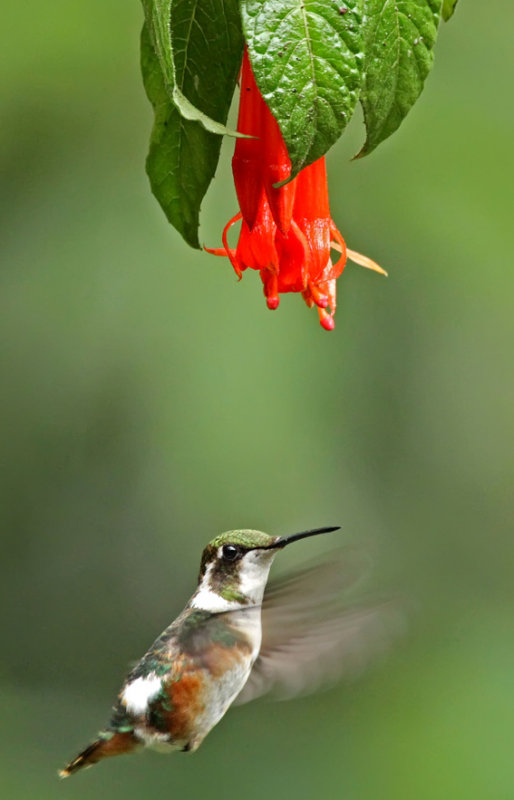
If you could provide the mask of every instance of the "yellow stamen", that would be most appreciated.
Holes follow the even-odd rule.
[[[348,259],[363,267],[374,271],[385,276],[389,274],[374,261],[368,257],[347,248],[346,252]],[[331,247],[337,251],[342,252],[341,246],[336,242],[331,242]]]

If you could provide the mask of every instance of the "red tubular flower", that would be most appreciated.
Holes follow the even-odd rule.
[[[301,292],[309,307],[316,305],[322,326],[329,331],[335,327],[333,317],[336,307],[336,280],[343,271],[347,255],[359,264],[383,273],[382,269],[372,261],[346,248],[344,240],[330,216],[326,170],[324,157],[300,171],[297,177],[280,187],[275,186],[291,177],[291,163],[278,125],[257,88],[246,50],[241,75],[241,95],[237,130],[256,138],[237,138],[232,164],[236,192],[241,211],[228,222],[223,232],[223,247],[206,250],[216,255],[228,256],[239,278],[245,269],[250,268],[260,272],[268,308],[275,309],[279,306],[279,293]],[[237,248],[229,248],[228,231],[238,220],[242,221]],[[332,263],[331,252],[332,248],[340,253],[336,263]]]

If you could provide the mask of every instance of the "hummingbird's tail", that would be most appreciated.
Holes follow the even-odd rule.
[[[90,766],[107,757],[115,756],[130,752],[139,745],[132,732],[120,732],[105,731],[100,734],[98,739],[93,742],[86,748],[63,769],[59,771],[59,777],[64,778],[85,767]]]

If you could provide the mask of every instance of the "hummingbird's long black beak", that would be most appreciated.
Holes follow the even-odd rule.
[[[280,548],[284,547],[292,542],[305,538],[321,534],[332,532],[340,529],[340,526],[334,526],[330,527],[326,527],[314,529],[290,535],[291,536],[280,537],[275,540],[275,542],[270,545],[266,549]]]

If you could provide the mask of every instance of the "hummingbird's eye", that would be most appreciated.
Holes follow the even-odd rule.
[[[239,548],[234,545],[225,545],[223,548],[222,553],[225,560],[230,561],[235,561],[238,557],[240,553]]]

